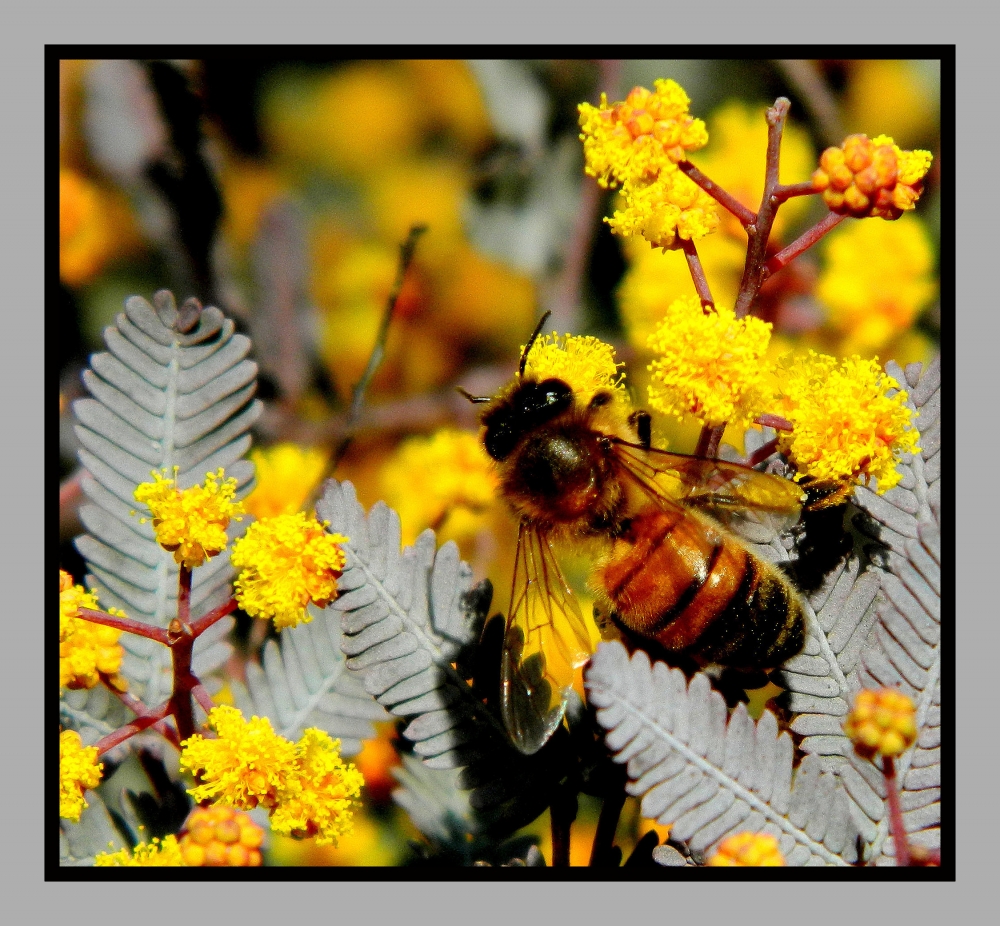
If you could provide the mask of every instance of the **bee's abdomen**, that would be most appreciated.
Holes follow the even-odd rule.
[[[600,571],[599,579],[613,609],[615,619],[628,630],[652,639],[669,650],[687,652],[725,665],[763,667],[778,665],[801,649],[804,637],[801,607],[793,591],[776,570],[750,554],[740,543],[680,506],[674,511],[649,510],[635,517],[626,535],[617,540],[610,559]]]

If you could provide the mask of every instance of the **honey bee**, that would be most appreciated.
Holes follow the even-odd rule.
[[[502,653],[501,710],[507,731],[520,752],[534,754],[553,735],[564,714],[575,670],[591,656],[590,637],[578,603],[555,558],[553,545],[562,542],[593,544],[595,553],[589,584],[602,611],[622,630],[703,662],[745,668],[773,668],[801,650],[805,638],[802,604],[786,578],[721,525],[728,514],[783,527],[798,518],[804,493],[792,481],[725,461],[673,453],[651,447],[650,416],[644,412],[629,413],[608,389],[581,398],[563,379],[526,376],[527,357],[546,319],[544,315],[522,352],[518,374],[495,398],[466,395],[473,402],[488,404],[481,416],[483,442],[498,471],[501,492],[519,521],[513,585]]]

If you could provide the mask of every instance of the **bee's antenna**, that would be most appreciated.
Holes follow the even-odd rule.
[[[551,314],[551,311],[546,311],[542,316],[524,348],[520,359],[519,372],[519,376],[523,378],[525,370],[527,357],[534,343],[537,339],[540,333],[542,328]]]
[[[488,396],[474,396],[462,387],[456,387],[456,391],[462,395],[472,403],[477,404],[488,403],[492,399]]]

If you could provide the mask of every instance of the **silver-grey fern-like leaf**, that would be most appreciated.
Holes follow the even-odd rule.
[[[884,602],[880,605],[876,639],[878,644],[864,652],[858,678],[864,688],[897,687],[911,698],[916,706],[918,738],[914,746],[895,761],[905,826],[910,842],[928,848],[940,848],[941,809],[940,804],[941,773],[940,692],[941,663],[940,640],[940,534],[935,524],[920,524],[917,537],[905,543],[905,556],[890,554],[890,574],[883,578]],[[872,844],[875,864],[891,864],[895,859],[895,850],[884,822]]]
[[[512,746],[497,714],[486,706],[483,695],[459,668],[478,645],[491,594],[487,584],[473,585],[471,568],[460,559],[457,547],[452,541],[437,549],[433,531],[424,531],[413,545],[401,551],[399,516],[383,503],[376,503],[366,517],[350,482],[329,481],[317,506],[317,515],[329,523],[329,529],[347,536],[345,569],[339,581],[340,596],[328,607],[341,614],[347,665],[363,674],[366,690],[393,714],[409,721],[402,734],[413,742],[413,751],[431,769],[463,769],[458,779],[476,813],[476,823],[483,831],[527,824],[547,806],[550,789],[563,777],[563,753],[547,749],[525,757]],[[498,637],[495,666],[499,667],[500,654]]]
[[[378,502],[366,518],[350,483],[329,482],[317,507],[318,516],[330,523],[330,529],[350,538],[343,546],[347,563],[338,584],[341,593],[330,606],[341,614],[344,633],[342,647],[352,668],[363,671],[366,689],[397,716],[414,718],[403,733],[414,742],[414,751],[433,767],[448,768],[464,764],[455,749],[477,738],[469,728],[483,723],[482,706],[468,682],[452,667],[462,647],[474,641],[479,633],[466,600],[473,586],[471,570],[459,557],[457,547],[452,541],[437,550],[433,532],[425,530],[405,552],[400,549],[400,523],[395,511]]]
[[[134,713],[130,711],[102,684],[89,690],[63,691],[60,700],[60,727],[78,732],[84,746],[92,746],[100,739],[134,719]],[[104,755],[109,762],[119,762],[132,750],[132,744],[128,741],[117,746]]]
[[[392,770],[400,786],[392,791],[393,801],[404,809],[417,829],[431,840],[458,850],[466,845],[477,828],[468,798],[468,793],[460,788],[458,769],[430,768],[416,757],[408,754],[402,756],[402,765]]]
[[[806,757],[793,775],[793,743],[788,733],[779,733],[776,719],[768,710],[754,723],[741,703],[729,716],[723,696],[713,690],[706,675],[698,672],[688,685],[684,673],[659,662],[651,664],[645,652],[638,651],[630,658],[621,643],[601,643],[584,677],[589,697],[617,762],[627,763],[629,794],[642,797],[641,814],[672,826],[671,834],[698,852],[705,852],[733,833],[746,831],[774,834],[789,865],[849,866],[855,859],[857,831],[844,788],[834,775],[822,771],[816,758]]]
[[[235,704],[245,716],[267,716],[279,735],[295,741],[306,727],[320,728],[341,741],[340,754],[351,757],[359,752],[363,741],[376,735],[372,723],[388,719],[389,715],[365,689],[360,675],[349,669],[341,649],[340,613],[332,610],[321,610],[310,606],[312,621],[281,630],[279,642],[270,639],[264,647],[261,663],[249,662],[246,667],[246,685],[234,680],[231,684]]]
[[[472,590],[472,570],[459,558],[456,544],[450,542],[437,551],[433,531],[424,531],[412,547],[400,550],[400,523],[395,511],[378,502],[366,518],[350,483],[329,483],[317,508],[318,515],[330,523],[330,529],[347,535],[345,570],[339,582],[340,596],[329,606],[342,614],[343,646],[351,667],[364,672],[365,688],[396,715],[415,718],[405,732],[418,754],[432,767],[448,768],[460,765],[454,749],[468,738],[463,722],[483,722],[477,715],[480,705],[467,681],[452,667],[461,649],[475,640],[479,631],[466,598]],[[464,701],[468,712],[464,715],[454,707]]]
[[[839,776],[847,789],[866,845],[866,860],[886,864],[887,823],[884,779],[876,765],[858,756],[843,731],[843,722],[859,689],[909,678],[918,703],[922,705],[920,737],[928,742],[937,740],[937,670],[939,666],[939,555],[935,539],[940,497],[940,368],[937,360],[922,372],[919,364],[909,366],[904,374],[895,364],[887,364],[887,372],[910,387],[908,404],[921,414],[915,419],[920,432],[921,453],[908,455],[901,464],[902,482],[882,496],[860,486],[848,511],[848,523],[860,532],[853,549],[807,600],[808,636],[804,652],[783,664],[780,681],[789,691],[787,705],[794,715],[790,728],[802,737],[800,749],[819,758],[822,768]],[[915,814],[910,821],[932,839],[940,820],[936,791],[909,796]],[[903,597],[907,584],[920,591]],[[864,535],[879,541],[874,545],[863,541]]]
[[[163,628],[176,613],[177,569],[172,556],[155,542],[151,526],[135,515],[134,489],[155,470],[178,468],[178,484],[183,488],[203,481],[206,473],[222,468],[238,482],[240,496],[251,489],[253,468],[243,457],[250,444],[249,428],[263,408],[254,398],[256,366],[247,356],[251,344],[216,307],[203,308],[191,299],[178,308],[171,293],[160,290],[151,304],[139,295],[127,298],[124,311],[104,333],[108,351],[94,355],[82,378],[92,397],[73,403],[85,472],[81,485],[88,500],[79,513],[87,532],[75,541],[88,566],[87,585],[97,587],[102,607],[119,607],[130,616]],[[127,651],[122,670],[137,694],[154,704],[169,692],[169,651],[151,641],[126,633],[121,640]],[[227,600],[231,575],[228,555],[222,553],[194,572],[192,612],[203,613]],[[230,650],[224,639],[232,621],[222,620],[196,642],[194,660],[196,672],[222,664]],[[234,523],[231,536],[242,530]]]
[[[121,834],[115,825],[101,796],[95,791],[87,791],[86,798],[88,806],[84,809],[78,823],[73,823],[67,820],[60,820],[60,866],[71,867],[93,867],[95,856],[100,853],[117,851],[123,848],[133,848],[126,846]]]

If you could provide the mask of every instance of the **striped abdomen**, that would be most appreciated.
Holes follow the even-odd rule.
[[[803,612],[796,593],[776,569],[748,551],[743,545],[704,516],[679,505],[669,510],[649,507],[635,516],[614,544],[609,560],[597,570],[596,580],[607,597],[614,619],[628,631],[653,639],[668,650],[683,651],[723,665],[760,668],[776,666],[801,650],[804,642]]]

